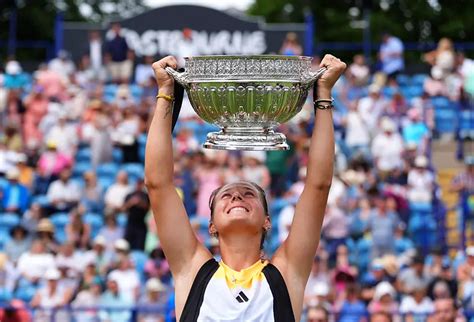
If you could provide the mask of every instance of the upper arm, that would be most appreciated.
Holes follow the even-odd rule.
[[[168,185],[159,189],[149,189],[149,194],[153,213],[157,227],[158,236],[171,270],[175,278],[183,269],[191,269],[191,267],[199,267],[207,260],[211,258],[210,252],[198,241],[189,221],[186,211],[182,202],[173,185]]]
[[[288,237],[275,254],[275,261],[281,265],[276,264],[278,267],[282,265],[287,266],[283,270],[297,275],[290,278],[297,278],[305,284],[310,273],[312,262],[316,252],[319,243],[322,224],[323,220],[329,191],[329,187],[319,188],[307,184],[295,208],[295,213]]]

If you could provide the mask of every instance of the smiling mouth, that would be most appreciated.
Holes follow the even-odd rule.
[[[231,208],[227,211],[227,214],[230,214],[231,211],[235,209],[242,210],[243,210],[248,213],[249,211],[248,209],[242,206],[235,206]]]

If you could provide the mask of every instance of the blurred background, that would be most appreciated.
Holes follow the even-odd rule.
[[[0,0],[0,321],[175,321],[173,281],[157,235],[143,181],[143,164],[147,129],[154,109],[157,91],[151,64],[165,55],[174,55],[184,67],[184,57],[199,55],[250,55],[271,54],[312,56],[315,70],[324,54],[330,53],[343,59],[349,67],[334,88],[336,144],[335,171],[320,243],[306,289],[302,321],[431,321],[474,321],[474,39],[473,1],[401,0],[284,1],[280,0],[211,1],[111,0]],[[175,161],[175,183],[199,239],[219,258],[219,243],[208,235],[209,214],[208,197],[217,186],[242,179],[252,180],[265,189],[269,200],[272,229],[264,245],[269,258],[287,235],[305,179],[309,142],[315,118],[310,96],[299,115],[277,129],[288,137],[290,151],[258,152],[234,152],[205,150],[201,147],[208,133],[217,129],[199,119],[186,98],[174,133]]]

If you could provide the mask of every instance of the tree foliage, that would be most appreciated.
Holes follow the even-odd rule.
[[[316,27],[316,40],[321,41],[362,41],[363,37],[362,29],[353,27],[359,21],[363,20],[364,7],[370,9],[370,21],[372,40],[379,41],[381,31],[387,31],[392,33],[407,42],[436,42],[442,37],[448,37],[455,41],[471,41],[474,33],[474,19],[471,18],[474,11],[474,0],[458,0],[454,1],[440,0],[345,0],[338,1],[329,0],[256,0],[247,13],[254,15],[266,17],[267,22],[304,22],[304,9],[309,8],[314,15]]]

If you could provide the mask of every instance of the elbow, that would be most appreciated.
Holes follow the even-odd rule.
[[[145,174],[144,182],[146,187],[148,191],[153,190],[158,190],[162,189],[165,185],[165,184],[162,180],[158,180],[155,178],[151,178],[150,176],[146,175]]]

